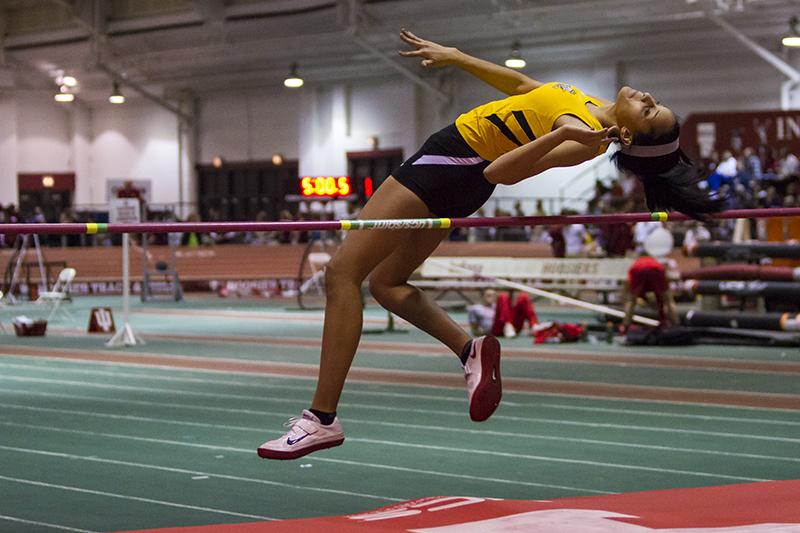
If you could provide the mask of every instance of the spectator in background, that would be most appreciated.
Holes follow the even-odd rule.
[[[800,174],[800,160],[786,147],[782,147],[780,154],[780,160],[778,166],[778,177],[783,178]]]
[[[752,189],[752,184],[760,182],[763,179],[762,164],[761,160],[752,147],[746,147],[743,152],[742,157],[742,170],[740,174],[742,175],[746,184],[751,184],[749,185]]]
[[[547,232],[544,236],[544,241],[550,244],[553,257],[558,258],[564,258],[566,254],[566,245],[563,231],[565,226],[557,224],[555,225],[551,225],[547,227]]]
[[[530,242],[542,242],[546,234],[546,227],[542,225],[536,225],[530,228]],[[535,205],[535,211],[533,215],[537,217],[546,216],[547,214],[544,208],[543,201],[542,199],[537,199]]]
[[[469,229],[468,241],[472,242],[481,241],[487,241],[491,240],[490,229],[494,228],[482,227],[474,227]],[[483,208],[481,208],[475,213],[469,217],[485,218],[486,214]]]
[[[600,224],[599,243],[607,257],[624,257],[628,251],[633,248],[633,232],[630,223],[619,222],[619,223]],[[603,214],[610,214],[615,211],[609,206],[604,206]]]
[[[539,322],[528,295],[519,292],[512,307],[510,294],[504,293],[499,294],[493,289],[485,289],[482,294],[482,302],[468,307],[468,319],[472,333],[477,336],[491,334],[496,336],[515,337],[526,328],[531,329]]]
[[[542,199],[537,199],[536,202],[535,207],[535,211],[534,216],[546,216],[547,214],[544,208],[543,201]]]
[[[579,257],[583,255],[585,247],[587,243],[588,232],[583,224],[571,224],[566,226],[563,230],[565,245],[565,253],[567,257]]]
[[[720,162],[716,168],[716,172],[724,178],[727,178],[730,182],[737,174],[739,165],[737,160],[733,155],[731,151],[728,150],[724,151]]]
[[[628,272],[628,278],[623,287],[623,299],[625,303],[625,313],[622,324],[623,332],[627,332],[631,324],[635,308],[639,299],[655,304],[658,313],[660,329],[671,325],[679,325],[679,319],[675,302],[668,282],[665,268],[661,262],[643,253],[631,266]]]
[[[711,234],[707,227],[703,223],[696,221],[692,221],[684,236],[683,245],[684,252],[688,253],[696,247],[698,243],[710,241],[711,239]]]
[[[663,223],[655,221],[648,221],[646,222],[637,222],[634,227],[634,243],[636,252],[640,254],[644,252],[644,242],[651,233],[657,229],[663,227]]]

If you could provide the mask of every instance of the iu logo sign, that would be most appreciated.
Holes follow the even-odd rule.
[[[105,307],[101,308],[92,308],[88,328],[88,333],[111,333],[115,332],[115,325],[111,308]]]

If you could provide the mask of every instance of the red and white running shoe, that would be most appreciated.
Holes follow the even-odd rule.
[[[500,371],[500,343],[494,336],[483,336],[472,340],[471,350],[464,367],[469,403],[470,418],[474,421],[483,421],[489,418],[499,405],[502,395],[502,389]]]
[[[330,425],[323,425],[317,417],[308,410],[303,410],[301,417],[292,417],[284,426],[290,428],[288,432],[279,438],[262,444],[257,451],[259,456],[263,458],[282,460],[295,459],[316,451],[341,445],[344,440],[343,428],[337,416]]]

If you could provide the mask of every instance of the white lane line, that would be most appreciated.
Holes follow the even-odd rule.
[[[596,467],[615,468],[701,477],[745,481],[771,481],[764,478],[755,478],[705,472],[662,468],[625,464],[601,462],[577,459],[571,459],[478,449],[474,448],[460,448],[408,443],[384,440],[360,438],[348,438],[348,441],[379,445],[460,453],[529,460],[533,461],[574,464]],[[127,435],[79,430],[0,421],[0,426],[19,427],[40,430],[67,433],[76,433],[84,435],[113,438],[134,439],[134,437]],[[159,443],[163,440],[140,437],[135,437],[136,440]],[[224,448],[211,445],[205,445],[206,447],[224,449]],[[168,444],[177,442],[167,440]]]
[[[776,442],[800,443],[800,438],[781,437],[724,432],[718,432],[661,427],[603,423],[584,422],[534,417],[524,417],[495,414],[492,419],[529,423],[539,423],[609,429],[622,429],[632,431],[646,431],[747,439]],[[43,383],[113,390],[146,392],[158,394],[192,397],[201,397],[230,400],[234,399],[265,403],[273,402],[297,405],[299,401],[291,398],[278,398],[262,395],[256,396],[172,390],[168,391],[159,388],[101,384],[78,381],[57,380],[53,379],[4,376],[0,376],[0,380],[28,383]],[[439,410],[406,408],[369,404],[362,404],[350,402],[340,402],[339,407],[361,408],[373,411],[382,411],[449,416],[465,417],[463,413]],[[233,412],[261,414],[263,412],[240,409]]]
[[[405,499],[327,488],[302,486],[281,482],[223,474],[182,469],[149,464],[100,458],[95,456],[83,456],[71,454],[0,445],[1,450],[63,458],[93,462],[126,466],[174,473],[187,474],[193,476],[199,476],[203,478],[212,478],[253,483],[277,487],[281,489],[287,489],[306,490],[316,492],[339,494],[350,497],[354,496],[385,501],[401,502]]]
[[[692,476],[724,479],[759,482],[764,481],[772,481],[769,479],[745,477],[698,471],[691,471],[634,465],[573,459],[558,458],[543,456],[494,451],[471,448],[460,448],[397,442],[374,439],[361,439],[350,439],[358,442],[419,449],[424,449],[457,453],[494,456],[545,462],[551,462],[586,465],[596,467],[616,468],[630,470],[636,470]]]
[[[31,525],[40,526],[52,529],[82,533],[100,533],[95,531],[75,528],[66,526],[43,522],[30,520],[4,515],[0,515],[0,520],[21,523]]]
[[[800,463],[800,457],[791,457],[700,449],[680,447],[640,444],[592,439],[588,439],[488,430],[443,427],[439,426],[368,420],[348,418],[346,424],[365,424],[404,429],[417,429],[428,431],[449,432],[487,436],[565,442],[660,451],[699,454],[730,457]],[[248,426],[238,426],[223,424],[216,424],[129,415],[123,415],[76,410],[38,407],[16,404],[0,403],[1,408],[56,413],[142,422],[167,424],[171,426],[184,426],[226,430],[264,433],[265,429]],[[293,416],[288,413],[273,413],[269,415],[283,418]],[[159,404],[164,408],[168,404]]]
[[[31,371],[39,373],[43,372],[66,373],[93,376],[105,376],[128,379],[149,379],[155,381],[161,381],[206,384],[220,386],[228,385],[236,387],[253,388],[261,391],[275,389],[301,391],[312,391],[316,388],[312,385],[289,385],[263,381],[259,383],[254,381],[248,382],[244,381],[179,377],[126,372],[117,372],[56,367],[46,367],[8,363],[0,363],[0,368],[11,368]],[[377,391],[364,391],[354,390],[350,387],[344,394],[362,394],[371,396],[384,397],[439,400],[464,404],[466,396],[462,394],[456,397],[452,396],[432,395],[409,393],[397,393]],[[138,368],[144,366],[128,363],[112,363],[113,366],[134,366]],[[159,367],[167,370],[185,372],[187,369],[177,369],[173,367]],[[64,361],[59,359],[52,359],[56,361]],[[36,359],[47,359],[42,357]]]
[[[187,509],[215,514],[219,514],[261,520],[275,521],[279,519],[264,516],[241,513],[219,509],[196,506],[167,501],[94,490],[77,487],[49,483],[0,475],[0,479],[11,482],[68,491],[126,500],[136,501],[150,504]]]
[[[575,411],[598,412],[628,415],[640,415],[662,417],[671,417],[692,419],[696,420],[747,423],[754,423],[774,425],[800,426],[800,421],[767,419],[714,415],[682,414],[658,411],[618,408],[611,408],[584,406],[573,406],[562,404],[544,402],[534,405],[537,407]]]
[[[724,409],[729,411],[766,412],[778,412],[796,415],[798,410],[788,408],[730,405],[705,402],[676,402],[665,400],[630,398],[605,398],[585,394],[567,393],[546,393],[531,391],[510,391],[505,393],[505,397],[512,396],[551,398],[584,399],[596,402],[627,402],[633,404],[676,406],[688,406],[713,409]],[[254,373],[244,371],[191,368],[180,368],[170,365],[160,365],[128,362],[98,361],[90,361],[94,364],[104,364],[110,366],[128,366],[142,368],[190,372],[214,375],[232,375],[253,377]],[[275,379],[314,382],[317,378],[291,375],[265,373],[256,375],[265,379]],[[436,388],[440,390],[458,390],[458,388],[449,386],[435,386],[424,384],[400,383],[387,386],[426,389]],[[10,353],[10,357],[22,358],[49,359],[55,361],[79,361],[62,358],[48,358],[44,356],[29,356]],[[248,360],[224,358],[202,358],[205,360],[220,361],[253,362]],[[196,357],[171,355],[165,357],[191,359],[196,361]],[[369,384],[369,381],[354,381],[351,386]],[[522,405],[506,400],[503,404],[511,406]],[[164,357],[166,355],[153,353],[148,355]]]
[[[207,379],[201,378],[167,376],[143,373],[119,372],[58,367],[54,368],[37,365],[30,365],[7,363],[0,363],[0,368],[12,368],[26,370],[71,373],[81,375],[94,375],[130,379],[150,379],[156,381],[162,381],[184,383],[193,383],[258,389],[262,391],[266,389],[273,390],[312,391],[316,388],[312,385],[292,385],[262,382],[262,383],[233,380]],[[503,407],[536,408],[547,408],[563,410],[612,413],[626,415],[637,415],[682,418],[696,420],[775,425],[800,426],[800,421],[694,414],[620,408],[608,408],[540,402],[523,403],[503,400]],[[378,391],[369,391],[359,390],[351,386],[343,392],[345,396],[356,395],[379,397],[437,400],[464,404],[464,395],[450,396]],[[143,365],[127,363],[99,363],[116,367],[131,366],[141,369]],[[187,370],[173,367],[158,367],[173,372],[184,372]],[[87,364],[85,361],[70,361],[70,363]],[[62,362],[62,359],[36,358]]]
[[[596,494],[614,494],[610,491],[598,490],[579,487],[510,480],[500,480],[476,476],[469,476],[436,471],[409,468],[361,462],[338,460],[315,456],[310,460],[356,465],[361,468],[377,468],[432,475],[442,477],[451,477],[482,481],[499,482],[508,484],[537,487],[551,488],[575,492],[575,491]],[[14,427],[21,427],[46,431],[112,438],[165,445],[178,446],[241,453],[253,455],[255,450],[224,446],[194,443],[117,434],[103,433],[80,430],[76,430],[24,424],[9,423],[0,421],[0,425]]]

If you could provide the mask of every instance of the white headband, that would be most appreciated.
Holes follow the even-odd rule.
[[[671,154],[679,149],[679,141],[677,138],[675,141],[659,145],[646,146],[642,145],[631,145],[627,146],[622,143],[621,150],[625,154],[637,157],[649,158],[652,157],[659,157]]]

